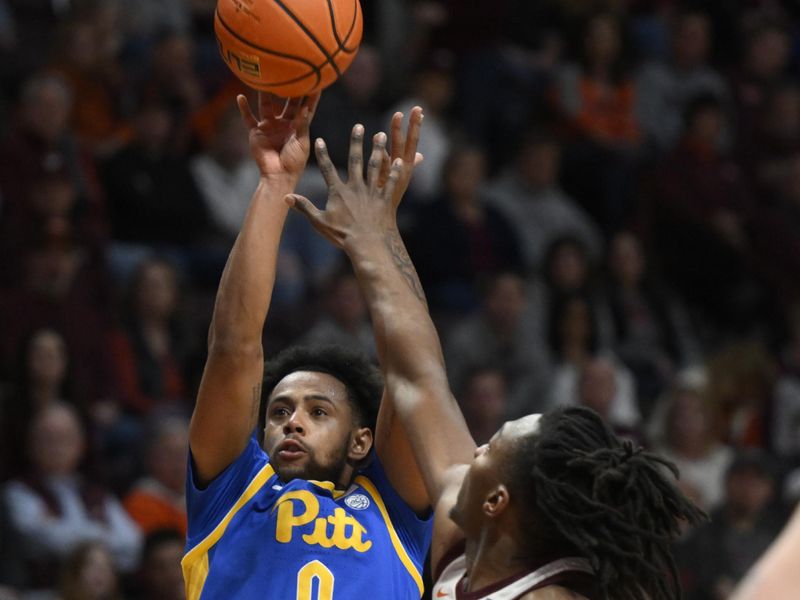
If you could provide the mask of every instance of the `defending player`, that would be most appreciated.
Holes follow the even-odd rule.
[[[208,356],[190,428],[191,459],[187,483],[188,531],[187,552],[182,562],[188,600],[218,598],[244,600],[320,600],[366,598],[416,599],[422,594],[422,564],[430,541],[431,521],[428,499],[402,429],[386,402],[375,420],[382,387],[377,369],[345,351],[294,349],[282,354],[264,369],[261,339],[274,281],[279,241],[288,209],[283,197],[292,191],[306,164],[310,147],[308,132],[317,97],[286,119],[272,118],[269,96],[260,96],[261,122],[256,119],[244,97],[238,97],[240,112],[249,129],[251,151],[262,176],[220,282],[209,338]],[[255,437],[262,393],[262,373],[266,408],[264,452]],[[399,134],[401,123],[397,118],[392,125]]]
[[[702,515],[661,473],[663,461],[619,440],[592,410],[571,407],[506,423],[488,444],[476,449],[447,383],[439,341],[428,313],[418,279],[397,231],[395,187],[405,171],[401,162],[396,162],[385,190],[377,184],[385,137],[382,133],[375,137],[366,184],[360,173],[362,127],[354,128],[350,153],[351,172],[347,184],[340,181],[320,139],[316,145],[319,164],[330,190],[325,212],[317,210],[308,200],[295,195],[287,200],[308,216],[317,230],[348,253],[369,304],[378,345],[383,351],[382,369],[397,416],[404,424],[436,512],[432,553],[435,576],[434,598],[501,599],[567,598],[656,600],[679,597],[677,577],[669,549],[670,541],[679,535],[679,520],[696,521]]]

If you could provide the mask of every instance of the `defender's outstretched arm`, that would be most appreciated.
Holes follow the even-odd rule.
[[[320,211],[306,199],[294,196],[289,200],[309,218],[318,231],[348,254],[369,304],[388,395],[382,410],[391,410],[401,425],[421,473],[430,503],[436,505],[443,491],[451,467],[471,462],[475,446],[459,408],[449,389],[439,338],[429,314],[422,289],[397,227],[396,212],[414,160],[413,154],[395,160],[385,187],[380,185],[381,164],[386,153],[386,135],[381,133],[373,138],[373,151],[368,164],[366,182],[363,176],[363,127],[357,125],[352,132],[348,183],[341,182],[328,156],[324,142],[318,139],[315,145],[319,165],[329,187],[329,196],[325,211]],[[417,137],[422,117],[420,108],[412,111],[409,138]]]

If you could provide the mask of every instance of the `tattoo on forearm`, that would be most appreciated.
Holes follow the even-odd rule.
[[[251,416],[251,422],[256,422],[257,425],[259,425],[258,420],[260,416],[261,399],[262,389],[262,383],[258,383],[253,389],[252,397]]]
[[[428,307],[426,298],[415,268],[409,256],[398,231],[387,232],[385,240],[394,262],[397,267],[405,279],[410,288],[427,309]]]

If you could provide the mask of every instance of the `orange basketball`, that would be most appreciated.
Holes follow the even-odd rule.
[[[362,35],[362,15],[359,0],[218,0],[215,16],[215,31],[222,56],[235,75],[251,87],[286,97],[304,96],[329,86],[348,68],[358,49]]]

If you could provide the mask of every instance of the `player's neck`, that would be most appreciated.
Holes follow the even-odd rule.
[[[467,565],[466,591],[470,592],[484,588],[522,572],[534,564],[534,558],[524,553],[513,536],[497,532],[492,532],[484,530],[478,540],[473,541],[467,540],[465,554]]]

